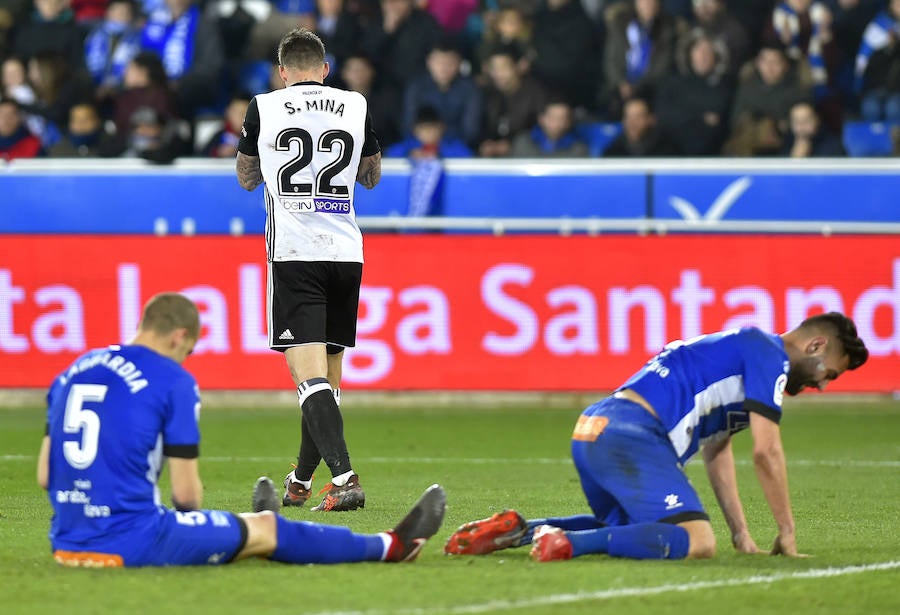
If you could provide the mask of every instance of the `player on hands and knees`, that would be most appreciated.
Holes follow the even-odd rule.
[[[709,558],[716,553],[715,537],[707,513],[682,468],[693,455],[701,450],[707,474],[731,534],[734,548],[743,553],[761,552],[750,534],[738,492],[731,440],[734,434],[749,427],[753,441],[753,463],[778,531],[770,553],[799,557],[780,430],[783,394],[796,395],[807,387],[821,390],[847,370],[857,369],[866,362],[869,354],[852,321],[841,313],[832,312],[811,317],[783,335],[772,335],[750,326],[670,343],[611,396],[587,408],[579,418],[572,435],[571,452],[592,514],[526,521],[517,511],[509,510],[461,526],[445,543],[446,554],[484,554],[505,548],[532,544],[531,557],[538,561],[562,560],[593,552],[638,559]]]
[[[310,496],[314,470],[323,458],[333,476],[322,501],[314,510],[353,510],[365,506],[365,495],[350,461],[339,404],[343,349],[354,346],[364,248],[353,205],[355,182],[371,189],[381,180],[381,153],[363,95],[322,85],[329,71],[322,42],[314,33],[302,29],[289,32],[278,45],[279,72],[287,88],[255,96],[248,107],[238,148],[236,172],[241,186],[250,191],[265,183],[266,237],[268,268],[269,347],[284,354],[298,394],[301,411],[301,439],[296,468],[285,477],[284,505],[302,506]]]
[[[392,530],[372,535],[355,534],[347,528],[286,520],[277,513],[282,503],[270,479],[261,477],[253,491],[253,513],[236,514],[224,511],[202,509],[203,489],[198,470],[200,401],[197,383],[181,364],[191,353],[201,331],[197,307],[182,294],[162,293],[146,304],[137,334],[131,343],[93,350],[80,357],[54,381],[48,394],[47,427],[38,458],[37,479],[47,493],[54,512],[49,535],[55,559],[61,564],[75,566],[156,566],[222,564],[253,556],[291,563],[330,563],[372,561],[413,561],[425,543],[440,527],[446,507],[445,491],[438,485],[430,486],[409,512]],[[169,467],[173,510],[162,505],[157,481],[165,464]]]

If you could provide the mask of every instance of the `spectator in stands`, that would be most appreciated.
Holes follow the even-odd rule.
[[[21,24],[25,23],[28,18],[28,12],[31,7],[31,0],[0,0],[0,58],[7,57],[12,51],[14,34],[17,26],[21,29]]]
[[[713,39],[701,29],[695,29],[682,42],[678,57],[678,72],[662,79],[657,90],[655,107],[661,128],[674,140],[682,154],[690,156],[710,156],[719,154],[726,134],[731,93],[731,86],[725,77],[728,66],[727,51],[721,39]]]
[[[19,58],[15,56],[11,56],[4,59],[0,68],[0,98],[10,98],[14,99],[21,105],[30,105],[34,104],[36,97],[34,90],[27,79],[25,63]]]
[[[482,34],[482,40],[477,51],[477,58],[482,73],[489,58],[497,48],[515,48],[523,72],[530,69],[530,65],[535,55],[532,38],[532,24],[521,8],[516,5],[504,5],[496,12],[496,16]]]
[[[203,145],[200,154],[205,157],[222,158],[235,158],[242,126],[251,97],[242,93],[234,94],[225,109],[222,128],[215,133],[207,143]]]
[[[266,16],[255,24],[251,29],[248,50],[249,55],[252,59],[261,60],[272,58],[280,40],[286,33],[295,28],[315,29],[315,18],[316,4],[315,0],[266,0],[271,4],[271,8]]]
[[[0,160],[9,161],[20,158],[33,158],[43,155],[43,149],[40,139],[30,133],[24,121],[19,104],[14,99],[0,99]]]
[[[604,79],[601,97],[602,105],[612,119],[620,117],[623,102],[637,95],[645,97],[653,95],[653,89],[662,77],[673,70],[677,37],[684,28],[683,23],[662,12],[659,0],[634,0],[633,6],[608,14],[608,30],[604,55]]]
[[[772,12],[778,0],[724,0],[727,12],[746,28],[751,41],[751,46],[754,50],[758,48],[762,37],[762,33],[771,19]]]
[[[544,6],[534,17],[533,42],[535,54],[532,64],[532,75],[550,91],[557,92],[575,107],[594,109],[596,105],[596,87],[599,71],[597,59],[599,55],[599,30],[587,15],[579,0],[547,0]]]
[[[345,0],[316,0],[315,22],[312,28],[322,40],[326,50],[326,59],[331,65],[331,71],[329,77],[338,75],[346,58],[355,52],[362,32],[362,28],[356,15],[345,8]]]
[[[70,107],[78,103],[93,100],[93,87],[86,73],[73,71],[67,58],[55,51],[40,51],[28,60],[28,79],[34,89],[36,96],[34,104],[27,108],[28,112],[42,117],[46,122],[38,134],[46,148],[51,145],[60,137],[68,121]]]
[[[523,73],[518,49],[514,46],[507,47],[496,47],[486,59],[485,72],[489,80],[483,91],[484,108],[479,155],[483,157],[500,157],[509,155],[513,138],[534,126],[547,98],[547,93],[539,83],[529,75]]]
[[[810,74],[816,99],[821,101],[830,95],[829,84],[836,71],[837,60],[831,27],[832,16],[830,12],[823,2],[815,0],[782,0],[773,11],[771,21],[764,31],[764,38],[783,45],[787,56],[794,62],[806,60],[810,68]]]
[[[123,80],[123,89],[114,96],[113,103],[113,117],[117,134],[126,134],[130,128],[131,117],[138,108],[148,107],[154,110],[161,116],[170,117],[177,115],[175,100],[168,83],[168,79],[161,61],[157,55],[151,52],[141,52],[128,63]]]
[[[70,0],[76,22],[89,29],[104,18],[105,13],[110,0]]]
[[[242,65],[245,61],[259,62],[264,64],[270,62],[274,56],[274,49],[261,58],[250,58],[247,50],[251,32],[259,20],[263,19],[270,7],[265,0],[257,0],[253,2],[247,2],[239,0],[233,0],[229,2],[216,2],[211,7],[207,3],[207,11],[214,16],[224,51],[226,68],[232,79],[240,77]],[[246,87],[245,83],[240,87]]]
[[[432,14],[445,32],[456,35],[463,31],[470,16],[478,10],[479,0],[427,0],[423,3],[427,11]]]
[[[900,124],[900,43],[896,39],[872,54],[867,64],[863,79],[861,109],[862,118],[866,121],[873,122],[886,121],[893,124]]]
[[[142,31],[142,46],[145,50],[153,52],[161,58],[166,74],[175,93],[180,115],[191,118],[199,108],[216,105],[222,93],[220,89],[224,53],[214,15],[203,16],[196,0],[165,0],[165,10],[154,11],[149,17]]]
[[[0,83],[0,99],[10,98],[19,103],[21,112],[29,131],[35,135],[42,135],[45,131],[47,121],[40,113],[28,111],[34,109],[37,102],[37,96],[34,89],[28,80],[26,67],[22,60],[15,56],[10,56],[4,60],[0,69],[2,76]]]
[[[855,62],[855,85],[857,93],[862,94],[861,115],[868,121],[879,121],[885,118],[888,101],[887,91],[883,84],[890,69],[891,59],[896,59],[896,51],[900,37],[900,0],[890,0],[887,7],[876,15],[874,19],[866,26]],[[870,71],[870,63],[878,52],[882,52],[876,59],[876,66]],[[900,102],[895,100],[894,106]]]
[[[190,137],[190,128],[186,121],[164,116],[150,107],[141,107],[136,110],[130,119],[128,132],[117,133],[114,139],[109,142],[107,147],[101,148],[100,155],[106,157],[138,157],[149,161],[163,164],[170,163],[177,157],[189,155],[191,150]]]
[[[413,79],[419,76],[425,69],[425,61],[429,52],[443,36],[441,28],[432,15],[416,7],[414,0],[381,0],[381,20],[371,24],[364,30],[360,43],[360,49],[374,64],[379,82],[388,87],[404,88]]]
[[[460,53],[453,43],[445,39],[429,52],[426,60],[427,72],[411,82],[404,93],[403,109],[405,134],[410,134],[417,115],[420,109],[429,106],[437,110],[445,124],[448,136],[461,140],[469,146],[477,143],[480,131],[481,113],[481,94],[473,79],[460,73],[461,61]]]
[[[733,130],[743,115],[774,118],[778,130],[784,133],[787,129],[787,121],[790,108],[799,101],[812,101],[812,92],[800,75],[803,64],[792,66],[781,47],[770,43],[760,49],[752,68],[744,71],[735,95],[730,124]]]
[[[807,102],[801,102],[794,105],[790,111],[790,128],[783,143],[781,155],[793,158],[830,157],[844,157],[846,153],[839,138],[829,132],[823,125],[813,105]]]
[[[396,143],[402,139],[402,119],[397,111],[401,107],[402,99],[396,89],[379,85],[375,78],[375,70],[373,65],[367,57],[359,54],[354,54],[345,58],[340,70],[340,79],[342,87],[361,93],[366,97],[369,109],[379,141],[384,147]]]
[[[775,156],[779,155],[783,142],[782,133],[775,118],[759,111],[753,111],[741,114],[737,121],[733,126],[731,134],[723,147],[723,155],[738,157],[752,157]]]
[[[861,44],[863,33],[867,26],[890,0],[822,0],[832,14],[832,28],[839,64],[841,84],[848,94],[852,93],[852,80],[853,63]]]
[[[424,106],[418,110],[410,136],[386,149],[386,157],[405,157],[417,160],[422,159],[471,157],[474,153],[463,141],[449,134],[444,121],[440,114],[434,107]]]
[[[519,133],[513,140],[510,155],[519,158],[547,158],[584,157],[588,155],[588,146],[575,135],[573,121],[573,108],[566,100],[557,96],[551,96],[545,103],[538,117],[537,124],[530,130]]]
[[[728,71],[730,75],[736,76],[740,69],[750,57],[752,50],[750,38],[746,30],[737,19],[729,14],[723,0],[693,0],[693,13],[696,26],[700,28],[710,37],[723,43],[728,51]]]
[[[635,97],[625,101],[622,124],[623,128],[622,132],[609,146],[603,153],[603,157],[658,157],[675,156],[681,153],[676,143],[658,125],[648,99]]]
[[[77,104],[70,109],[68,125],[63,137],[49,149],[48,156],[55,158],[86,158],[99,156],[103,142],[107,138],[103,130],[103,124],[98,109],[94,104],[86,102]]]
[[[105,98],[121,86],[127,64],[141,49],[141,31],[135,24],[134,5],[132,0],[109,0],[104,19],[95,25],[85,40],[85,63],[98,90],[98,98]]]
[[[460,140],[446,135],[446,127],[439,113],[432,107],[423,107],[418,113],[411,137],[386,149],[387,157],[408,157],[411,165],[407,210],[406,215],[415,216],[440,215],[444,213],[443,204],[443,190],[444,170],[443,159],[450,158],[470,157],[474,153]]]
[[[17,28],[15,40],[15,53],[26,61],[38,53],[50,51],[58,53],[69,60],[74,70],[81,70],[84,56],[84,32],[75,21],[69,0],[34,0],[35,10],[30,19]]]

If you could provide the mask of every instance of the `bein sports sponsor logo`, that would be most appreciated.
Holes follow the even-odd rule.
[[[321,213],[347,214],[351,213],[351,209],[349,201],[334,200],[328,199],[314,199],[315,211]]]
[[[315,213],[338,214],[351,214],[351,206],[349,201],[339,200],[314,198],[316,199],[292,200],[282,200],[281,202],[284,209],[291,213]]]

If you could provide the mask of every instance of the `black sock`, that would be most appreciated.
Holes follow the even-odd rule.
[[[317,447],[310,431],[305,413],[301,413],[301,443],[297,459],[297,465],[294,474],[298,480],[307,481],[311,480],[314,472],[322,458]]]
[[[328,466],[333,476],[337,476],[351,470],[349,455],[344,437],[342,416],[336,402],[330,385],[326,378],[312,378],[299,384],[298,393],[303,416],[308,427],[309,436]]]

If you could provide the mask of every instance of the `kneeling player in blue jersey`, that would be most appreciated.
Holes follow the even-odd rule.
[[[538,561],[566,559],[591,553],[638,559],[711,558],[715,553],[715,537],[707,513],[681,467],[701,448],[711,485],[730,530],[734,547],[745,554],[761,552],[750,535],[737,487],[730,436],[748,427],[753,439],[753,464],[779,531],[771,553],[799,557],[779,426],[783,394],[794,395],[809,387],[821,390],[847,370],[862,366],[869,354],[851,319],[833,312],[808,318],[795,329],[777,336],[750,326],[671,343],[609,397],[585,409],[572,434],[572,457],[593,514],[527,521],[513,509],[461,526],[444,546],[447,554],[484,554],[505,548],[532,544],[531,557]]]
[[[137,334],[131,344],[92,350],[78,359],[55,380],[49,392],[47,426],[38,461],[38,483],[47,490],[54,512],[49,535],[55,559],[61,564],[77,566],[152,566],[222,564],[253,556],[291,563],[335,563],[369,561],[412,561],[426,540],[439,530],[447,501],[442,487],[433,484],[394,529],[375,535],[356,535],[347,528],[286,520],[276,513],[282,500],[271,480],[262,476],[253,490],[253,514],[201,509],[203,490],[198,471],[200,394],[194,378],[181,365],[193,349],[201,331],[197,307],[181,294],[165,293],[153,297],[144,308]],[[162,505],[157,482],[165,460],[168,460],[174,510]]]

